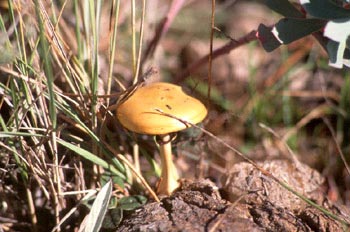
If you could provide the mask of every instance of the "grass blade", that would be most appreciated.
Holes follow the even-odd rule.
[[[109,59],[109,68],[108,72],[107,89],[106,93],[107,93],[108,96],[111,93],[112,79],[113,74],[114,60],[116,49],[116,43],[118,28],[118,23],[120,7],[120,0],[114,0],[112,5],[116,7],[115,11],[114,26],[112,34],[112,36],[110,39]],[[121,89],[125,90],[125,87],[119,82],[117,82],[117,83]],[[109,98],[107,98],[107,107],[109,104]]]
[[[112,194],[112,182],[111,180],[106,183],[98,194],[93,204],[90,212],[87,217],[87,224],[84,231],[87,232],[98,232],[101,227],[103,221],[104,215],[105,215],[108,208],[108,204]]]
[[[54,84],[54,80],[52,68],[51,58],[49,55],[49,45],[47,40],[45,34],[44,22],[42,17],[40,3],[36,0],[35,1],[35,8],[38,20],[39,30],[40,42],[41,54],[40,56],[44,66],[44,69],[45,75],[47,79],[47,84],[49,99],[49,114],[53,129],[55,129],[57,125],[57,119],[55,103]]]
[[[113,166],[104,160],[90,152],[78,146],[65,141],[60,139],[57,139],[57,142],[63,146],[76,153],[82,157],[94,163],[95,164],[100,166],[111,171],[114,174],[120,177],[121,178],[125,179],[124,175]]]

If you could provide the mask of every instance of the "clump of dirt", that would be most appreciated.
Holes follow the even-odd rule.
[[[258,170],[248,163],[239,163],[233,167],[224,179],[224,188],[220,189],[208,179],[194,182],[184,181],[180,189],[168,197],[163,198],[160,202],[151,202],[125,216],[117,231],[241,231],[344,231],[345,225],[306,203],[265,176],[261,174]],[[342,206],[338,206],[327,200],[321,188],[323,180],[318,172],[302,164],[296,164],[283,160],[267,161],[259,165],[287,183],[296,191],[302,194],[341,218],[349,218],[350,212]]]
[[[234,201],[243,194],[246,194],[245,201],[251,204],[263,204],[263,202],[268,201],[274,205],[280,207],[287,208],[291,210],[297,210],[305,206],[306,203],[294,194],[282,187],[277,183],[262,175],[259,170],[258,170],[248,163],[238,163],[231,168],[230,173],[223,177],[223,188],[228,194],[229,201]],[[311,199],[318,199],[324,179],[320,173],[304,164],[290,162],[283,160],[269,160],[271,161],[259,162],[258,165],[265,170],[271,173],[280,180],[286,182],[293,190],[298,192]]]

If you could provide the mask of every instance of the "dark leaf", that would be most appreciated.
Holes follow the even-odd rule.
[[[288,44],[292,42],[308,35],[314,32],[318,31],[324,27],[326,23],[326,21],[318,19],[308,19],[286,18],[282,18],[272,29],[262,24],[259,25],[258,32],[258,38],[262,44],[265,50],[269,52],[277,48],[282,44]]]
[[[279,40],[284,44],[288,44],[292,42],[308,35],[321,29],[326,25],[326,21],[318,19],[304,19],[288,18],[284,18],[279,21],[275,26]]]
[[[350,49],[348,48],[346,48],[344,54],[344,59],[348,59],[349,61],[350,57]]]
[[[271,28],[264,25],[265,24],[260,24],[258,28],[258,31],[257,36],[263,47],[267,52],[270,52],[274,50],[280,46],[281,44],[276,38],[271,31]]]
[[[138,195],[134,196],[124,197],[118,200],[117,207],[124,210],[132,210],[141,206],[146,203],[147,199],[144,196]]]
[[[109,181],[111,178],[113,182],[113,184],[117,185],[122,189],[124,189],[125,185],[124,184],[124,180],[112,173],[108,170],[106,170],[101,176],[100,180],[101,184],[102,185],[103,185]]]
[[[288,0],[265,0],[265,4],[271,9],[276,12],[286,17],[291,18],[303,18],[304,16],[301,12],[294,7]]]
[[[108,210],[104,218],[102,225],[102,229],[107,230],[112,230],[116,229],[122,220],[123,216],[123,210],[118,208],[116,208]]]
[[[329,41],[327,44],[327,50],[330,62],[331,63],[337,63],[337,55],[339,44],[340,43],[330,40]]]
[[[329,20],[334,19],[349,18],[350,16],[350,9],[346,9],[341,6],[337,5],[332,1],[328,0],[300,0],[301,3],[304,8],[311,16],[323,19],[327,19]]]

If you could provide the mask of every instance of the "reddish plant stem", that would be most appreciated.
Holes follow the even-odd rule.
[[[142,64],[151,56],[153,56],[155,50],[159,42],[162,37],[169,29],[174,19],[182,7],[185,2],[185,0],[173,0],[168,12],[168,13],[164,19],[160,22],[156,30],[156,32],[152,40],[149,44],[146,50],[142,59]]]
[[[242,37],[237,40],[232,40],[226,44],[221,47],[216,49],[212,52],[212,56],[211,59],[213,60],[222,55],[227,54],[231,51],[240,46],[248,43],[257,39],[255,30],[254,30]],[[210,54],[208,54],[203,57],[190,65],[184,71],[180,73],[174,78],[176,84],[182,81],[193,72],[197,70],[200,67],[204,65],[208,62]]]

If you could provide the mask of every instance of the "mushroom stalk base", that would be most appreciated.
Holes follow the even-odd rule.
[[[171,195],[171,194],[175,189],[179,187],[179,185],[178,181],[179,177],[176,169],[172,159],[170,136],[169,135],[165,135],[161,137],[162,143],[160,146],[161,168],[162,166],[161,178],[159,183],[158,190],[157,189],[158,194]]]

